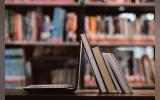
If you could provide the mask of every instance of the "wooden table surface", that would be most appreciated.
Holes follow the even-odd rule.
[[[78,90],[74,93],[76,94],[59,94],[61,95],[53,94],[29,94],[26,92],[22,90],[6,90],[6,100],[34,100],[32,99],[39,100],[67,100],[65,99],[72,100],[154,100],[155,98],[155,90],[133,90],[133,94],[101,94],[97,91],[99,90],[88,89],[84,89],[82,90]]]

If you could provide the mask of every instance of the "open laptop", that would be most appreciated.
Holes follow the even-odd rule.
[[[79,59],[77,71],[76,77],[76,81],[74,82],[76,82],[74,86],[70,84],[50,84],[46,85],[48,84],[44,85],[29,85],[24,87],[23,89],[29,93],[44,93],[42,94],[47,93],[47,94],[51,93],[58,94],[66,93],[64,94],[70,93],[74,93],[75,90],[79,87],[80,77],[81,64],[82,56],[82,42],[80,42],[80,50]]]

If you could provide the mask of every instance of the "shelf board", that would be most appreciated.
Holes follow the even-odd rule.
[[[136,84],[138,85],[131,84],[131,87],[134,89],[155,89],[155,85],[153,84]]]
[[[4,44],[7,46],[79,46],[79,43],[71,43],[67,42],[59,43],[53,43],[49,42],[51,43],[47,42],[8,42]],[[153,46],[156,44],[152,43],[126,43],[120,42],[122,43],[107,42],[100,42],[102,43],[98,42],[100,43],[91,43],[91,46]]]
[[[134,4],[135,3],[127,4],[112,4],[98,3],[88,3],[90,4],[85,4],[84,7],[87,6],[102,7],[122,7],[120,6],[129,7],[155,7],[155,3],[148,3]],[[78,3],[68,4],[58,4],[46,3],[42,4],[44,3],[5,3],[5,6],[82,6]]]
[[[69,4],[58,4],[44,3],[45,4],[41,3],[5,3],[5,6],[60,6],[73,7],[77,7],[81,5],[77,3]]]
[[[129,85],[133,88],[131,89],[137,89],[135,90],[140,89],[155,89],[155,85],[153,84],[131,84]],[[90,85],[84,87],[88,89],[94,89],[98,87],[94,86],[93,87]]]
[[[154,3],[150,3],[136,4],[108,4],[102,3],[104,4],[95,3],[97,4],[93,3],[91,4],[86,4],[85,6],[86,10],[86,14],[91,15],[93,14],[94,15],[98,14],[96,13],[101,14],[105,14],[106,12],[110,14],[119,14],[119,12],[132,12],[137,14],[138,15],[142,14],[143,13],[147,13],[151,12],[154,13],[155,9],[155,5]]]
[[[99,94],[99,90],[97,89],[78,89],[75,94],[69,95],[72,96],[92,96],[97,97],[95,96],[100,97],[104,96],[107,97],[119,97],[117,98],[122,97],[129,97],[127,96],[134,97],[132,96],[141,97],[146,97],[144,96],[148,97],[149,96],[153,97],[155,96],[155,92],[154,88],[153,90],[133,90],[133,94]],[[27,96],[32,95],[33,97],[33,94],[29,94],[25,91],[22,89],[5,89],[5,92],[7,96],[16,95],[14,96],[18,95],[17,96],[19,95],[24,96],[29,95]],[[44,95],[40,94],[42,95],[40,96],[46,96]],[[52,94],[52,96],[56,96],[54,95]],[[37,93],[36,95],[38,95]],[[60,96],[62,96],[61,94]]]
[[[112,4],[98,3],[92,3],[88,4],[85,4],[85,6],[96,6],[109,7],[122,7],[120,6],[129,7],[155,7],[155,3],[147,3],[133,4],[135,3],[127,4]]]
[[[6,43],[5,44],[5,45],[18,46],[77,46],[80,44],[76,43],[68,43],[70,42],[66,43],[68,42],[58,43],[44,42],[8,42]]]
[[[19,95],[26,94],[26,92],[22,89],[5,89],[5,94],[8,95]]]
[[[91,45],[98,46],[146,46],[151,45],[149,46],[154,46],[154,43],[130,43],[118,42],[120,43],[114,42],[100,42],[98,43],[91,43]]]

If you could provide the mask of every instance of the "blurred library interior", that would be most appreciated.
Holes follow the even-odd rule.
[[[81,33],[86,33],[87,36],[92,47],[99,46],[104,53],[113,53],[120,64],[120,69],[126,77],[130,85],[134,89],[150,89],[154,90],[155,86],[155,70],[154,66],[155,58],[155,0],[83,0],[14,0],[5,0],[5,89],[20,89],[27,85],[34,84],[61,84],[66,83],[75,85],[79,55],[79,37]],[[95,81],[94,76],[87,58],[84,54],[82,58],[80,81],[80,88],[85,89],[96,89],[97,85]]]

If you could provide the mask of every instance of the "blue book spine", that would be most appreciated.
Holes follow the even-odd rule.
[[[5,84],[5,88],[7,89],[11,89],[20,88],[25,85],[24,81],[25,82],[24,64],[23,59],[23,49],[19,48],[21,49],[6,49],[5,52],[5,82],[6,80]]]
[[[9,67],[8,69],[9,65],[9,58],[7,54],[8,54],[8,50],[5,50],[5,88],[8,88],[9,86],[10,85],[6,82],[7,78],[8,74],[9,76]]]
[[[53,27],[51,35],[51,38],[56,41],[61,41],[62,43],[63,37],[63,30],[64,26],[65,12],[62,8],[55,8],[54,12],[53,21],[52,27],[53,25]]]
[[[5,52],[5,88],[12,88],[12,85],[9,81],[11,80],[9,79],[12,75],[13,71],[12,70],[12,66],[11,68],[12,64],[11,61],[12,57],[11,53],[12,55],[12,51],[10,49],[6,49]]]

